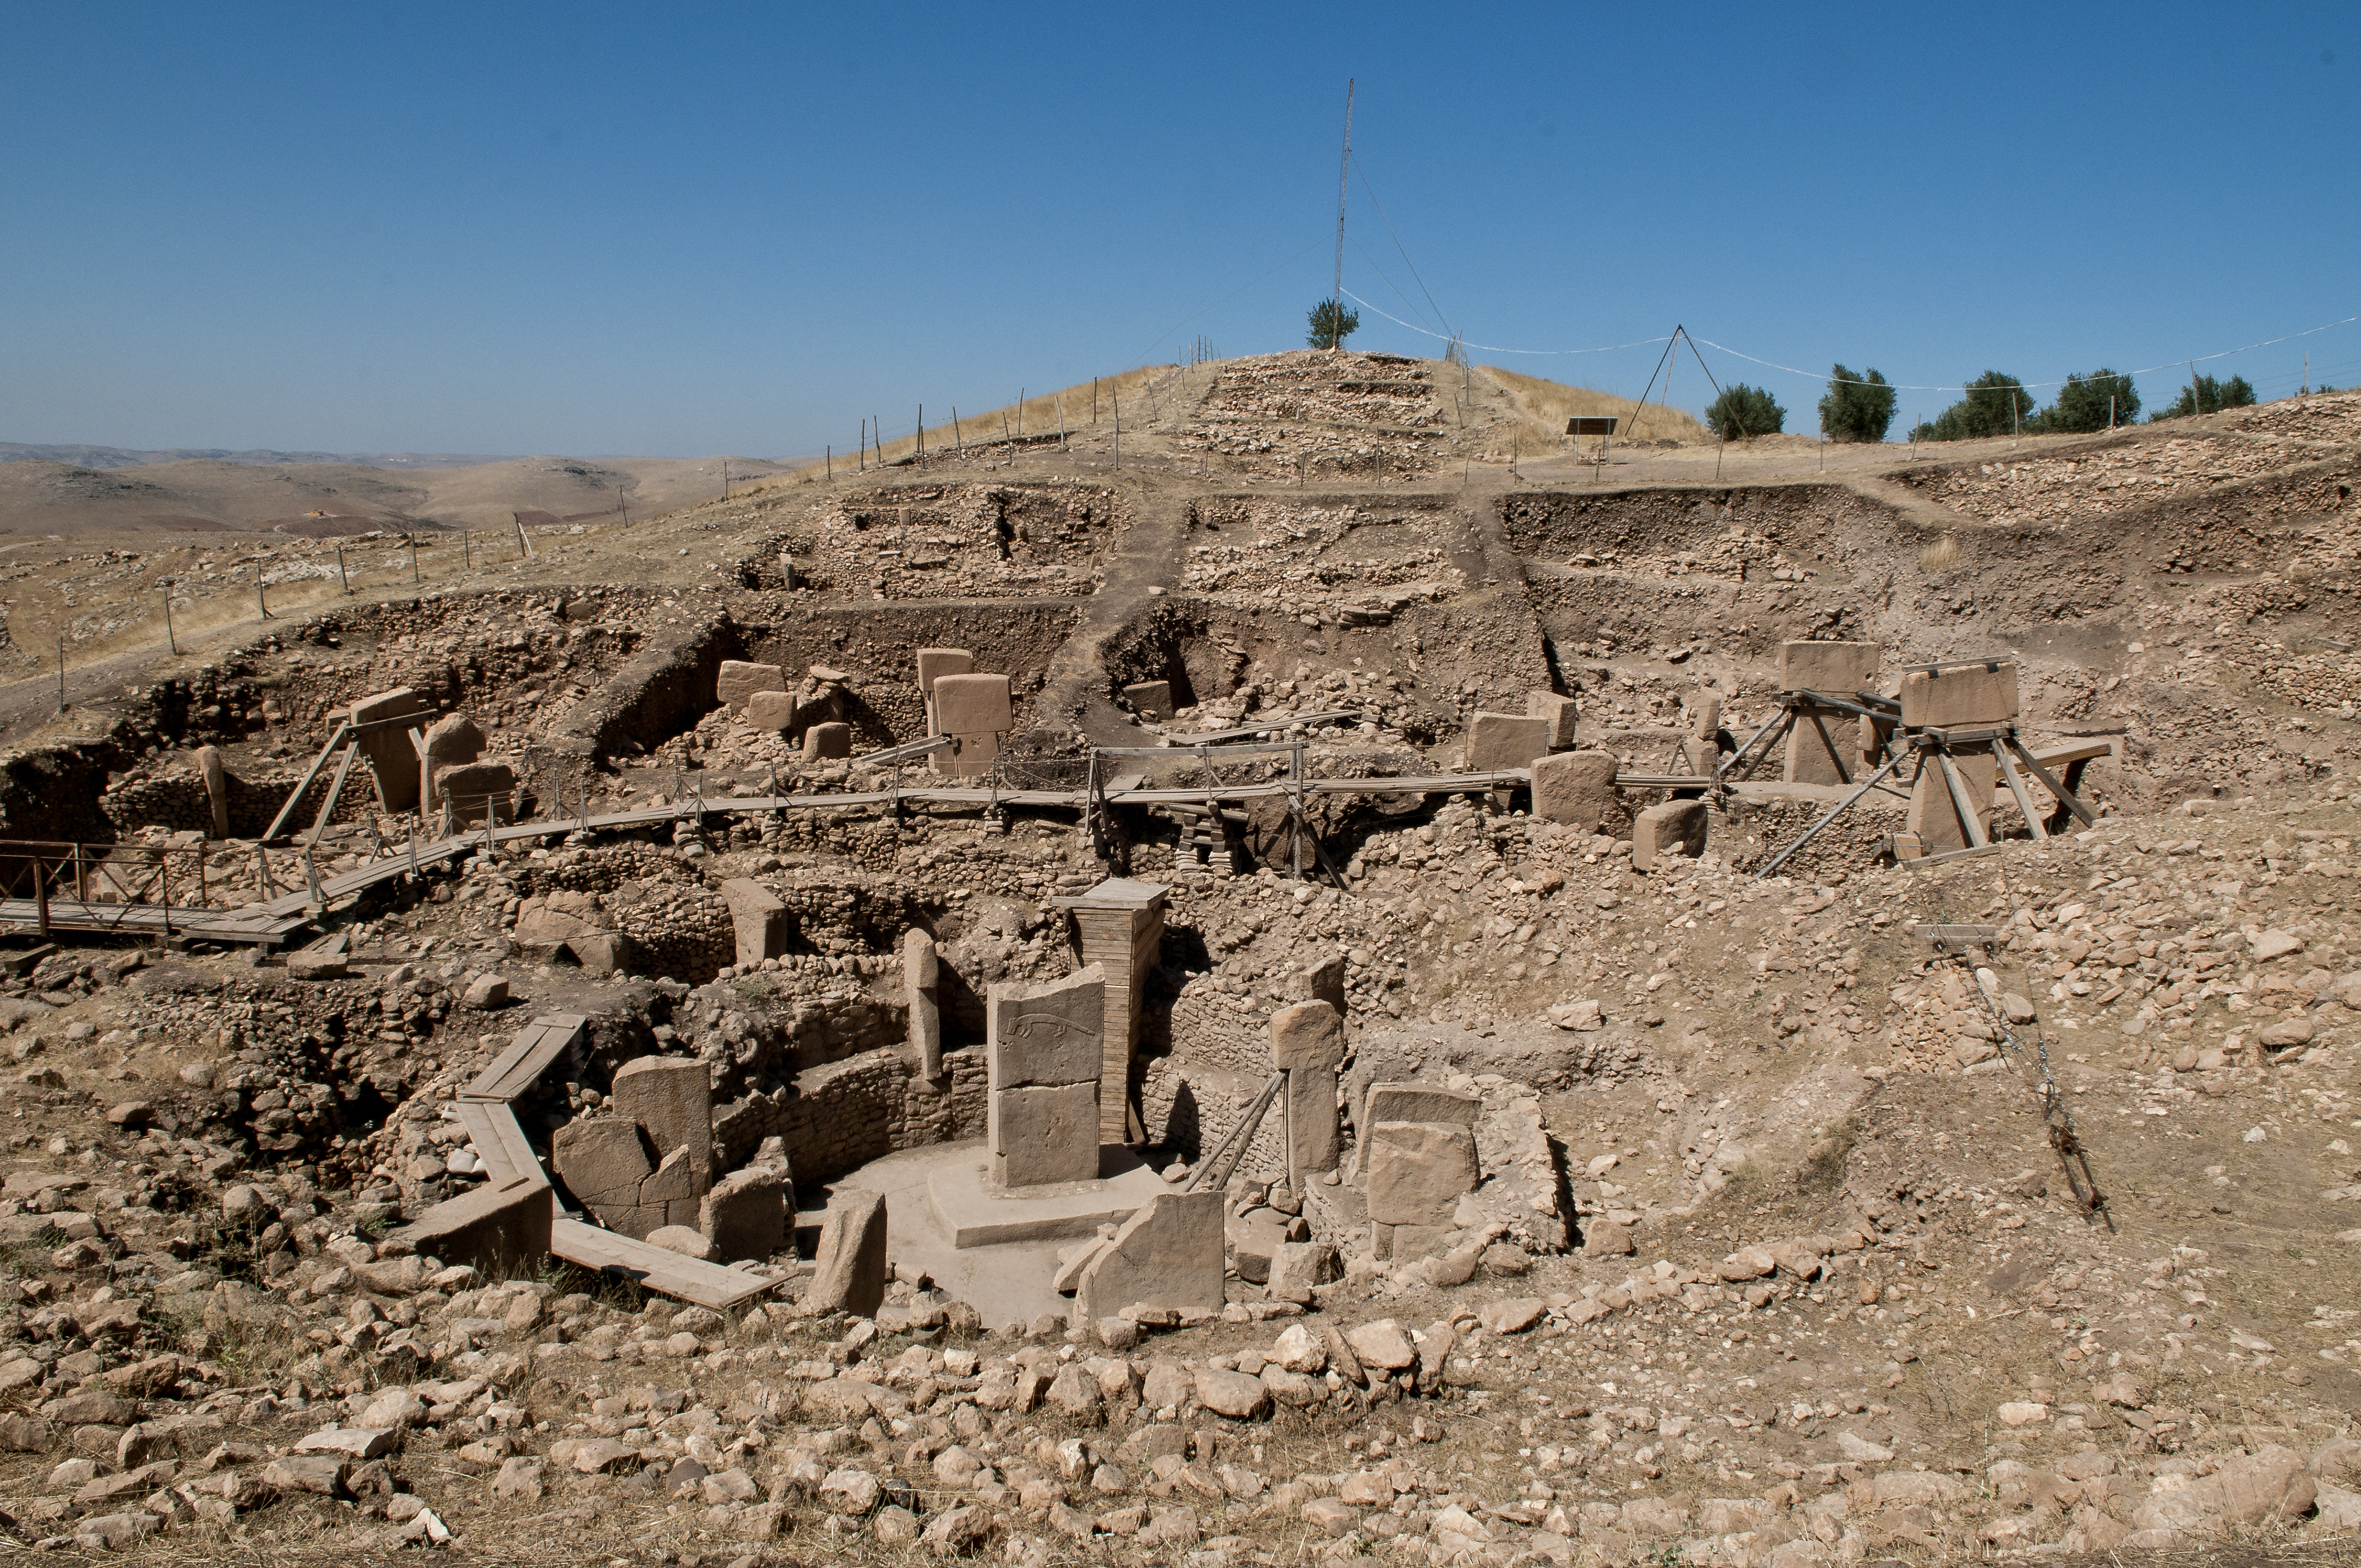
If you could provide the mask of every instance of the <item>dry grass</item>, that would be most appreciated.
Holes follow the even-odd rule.
[[[950,405],[931,408],[924,433],[927,451],[948,449],[959,444],[994,442],[1016,435],[1038,436],[1064,428],[1070,436],[1113,430],[1117,405],[1122,406],[1125,430],[1146,427],[1151,415],[1148,385],[1177,375],[1176,367],[1157,364],[1052,390],[990,409],[960,411],[955,427]],[[826,460],[747,486],[740,493],[750,494],[818,482],[829,466]],[[915,434],[884,441],[881,459],[888,464],[914,454],[918,444]],[[832,460],[837,476],[860,469],[862,458],[839,451]],[[881,449],[873,449],[865,460],[873,470],[880,463]],[[1169,415],[1172,408],[1166,402],[1156,411]],[[1093,418],[1094,386],[1096,418]]]
[[[1959,564],[1962,554],[1961,548],[1955,535],[1946,532],[1926,545],[1918,557],[1920,568],[1928,573],[1938,574],[1949,571]]]
[[[1571,417],[1613,415],[1620,419],[1618,440],[1671,439],[1685,443],[1709,443],[1713,437],[1701,422],[1679,408],[1667,409],[1652,401],[1643,414],[1635,401],[1594,389],[1571,386],[1492,366],[1477,367],[1506,391],[1523,425],[1531,431],[1535,451],[1546,451],[1565,441],[1565,424]]]

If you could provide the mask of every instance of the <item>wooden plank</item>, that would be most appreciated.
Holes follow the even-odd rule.
[[[616,1271],[649,1289],[721,1311],[772,1288],[774,1282],[685,1256],[561,1214],[552,1224],[552,1250],[557,1256],[588,1269]]]
[[[359,750],[357,743],[348,744],[335,773],[331,787],[313,824],[310,839],[315,846],[322,831],[329,823]]]
[[[2033,749],[2030,755],[2045,767],[2054,768],[2063,764],[2114,756],[2114,748],[2111,740],[2101,739]]]
[[[577,1014],[543,1014],[518,1033],[511,1047],[461,1092],[462,1099],[509,1102],[527,1091],[555,1059],[570,1048],[585,1029],[587,1019]]]
[[[337,746],[345,742],[352,728],[348,718],[340,719],[327,744],[313,761],[299,784],[282,804],[262,838],[263,842],[275,839],[287,819]]]
[[[2006,747],[1995,745],[1993,749],[2000,776],[2005,784],[2028,826],[2031,838],[2037,842],[2046,841],[2049,836],[2041,817],[2036,811],[2029,794]]]
[[[1988,842],[1982,831],[1979,815],[1973,807],[1962,779],[1948,751],[1937,749],[1934,753],[1956,810],[1969,848],[1984,849]]]
[[[490,1182],[504,1187],[520,1179],[548,1186],[547,1177],[506,1102],[458,1102],[455,1114],[467,1132],[474,1149],[486,1165]]]

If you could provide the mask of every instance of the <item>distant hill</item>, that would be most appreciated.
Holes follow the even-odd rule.
[[[101,445],[0,443],[0,462],[47,461],[86,469],[101,470],[192,460],[206,460],[252,466],[328,464],[412,470],[431,470],[471,466],[515,460],[504,455],[425,454],[337,454],[254,449],[238,451],[210,449],[137,450]]]
[[[590,522],[620,516],[622,506],[636,519],[719,496],[725,469],[734,487],[791,470],[798,465],[738,455],[684,458],[532,456],[494,460],[419,455],[411,468],[400,469],[393,459],[265,460],[266,455],[181,455],[87,447],[39,447],[20,444],[0,450],[18,460],[0,462],[0,532],[74,537],[123,530],[204,531],[223,529],[321,536],[385,528],[505,526],[521,515],[529,524]],[[71,461],[40,455],[49,452],[122,453],[125,462]]]

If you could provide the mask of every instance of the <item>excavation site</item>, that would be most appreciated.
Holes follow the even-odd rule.
[[[1698,427],[1567,437],[1514,378],[1443,360],[1311,350],[1165,367],[1000,411],[660,511],[474,529],[174,535],[11,555],[12,606],[70,594],[74,617],[0,695],[0,1537],[69,1560],[725,1564],[918,1562],[1746,1568],[2029,1558],[2065,1563],[2334,1562],[2361,1529],[2361,907],[2360,394],[2323,394],[2088,435],[1829,447],[1790,435],[1720,444]]]

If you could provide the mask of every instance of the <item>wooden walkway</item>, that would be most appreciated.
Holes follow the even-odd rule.
[[[599,1227],[557,1206],[555,1190],[513,1114],[510,1102],[532,1088],[545,1069],[584,1036],[588,1021],[579,1014],[542,1014],[520,1030],[510,1047],[460,1092],[455,1112],[485,1170],[485,1183],[428,1209],[401,1233],[420,1250],[463,1240],[488,1250],[520,1250],[546,1232],[547,1250],[579,1266],[620,1275],[653,1290],[721,1311],[771,1288],[775,1282],[664,1249]]]
[[[78,931],[162,935],[170,931],[213,940],[275,945],[303,927],[323,906],[428,865],[441,863],[485,845],[524,842],[582,831],[611,831],[656,827],[698,817],[899,806],[907,804],[1083,809],[1092,798],[1086,790],[931,785],[903,789],[690,800],[657,806],[481,828],[401,849],[348,872],[320,877],[317,899],[307,888],[231,910],[49,901],[49,927]],[[1365,795],[1477,794],[1530,786],[1530,770],[1512,769],[1413,777],[1304,780],[1300,787],[1306,795]],[[1107,790],[1097,797],[1106,805],[1147,807],[1288,798],[1296,787],[1284,778],[1267,782],[1174,788],[1131,787]],[[38,923],[38,908],[32,899],[0,900],[0,923],[31,926]]]

